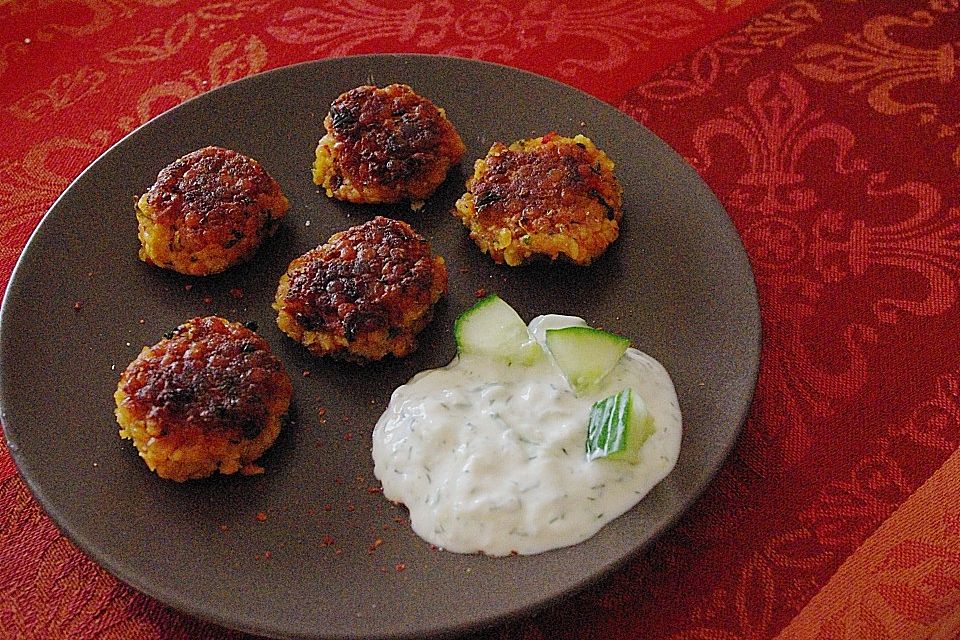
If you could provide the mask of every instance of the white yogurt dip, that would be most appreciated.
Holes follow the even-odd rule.
[[[422,372],[396,390],[374,430],[372,452],[376,473],[387,499],[407,505],[415,533],[445,550],[465,553],[482,552],[489,555],[533,554],[577,543],[594,535],[600,528],[635,505],[672,469],[678,458],[681,439],[681,415],[675,390],[667,371],[652,357],[631,348],[597,388],[578,398],[544,348],[546,356],[532,366],[510,365],[486,356],[461,355],[444,368]],[[641,396],[654,419],[655,432],[642,446],[639,465],[602,459],[588,461],[584,449],[591,405],[628,387]],[[532,334],[544,346],[546,329],[586,324],[580,317],[549,315],[536,318],[529,325]]]

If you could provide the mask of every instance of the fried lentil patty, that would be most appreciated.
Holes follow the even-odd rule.
[[[416,348],[415,336],[431,321],[434,305],[447,288],[447,269],[443,258],[432,254],[430,245],[405,222],[378,216],[370,221],[335,234],[324,244],[293,260],[280,281],[274,306],[278,313],[278,327],[293,339],[302,343],[316,356],[330,355],[357,362],[380,359],[389,354],[402,358]]]
[[[443,182],[450,167],[458,163],[465,152],[464,143],[442,110],[427,99],[418,95],[408,85],[394,84],[386,87],[362,86],[345,92],[333,102],[324,122],[327,133],[318,144],[313,171],[314,182],[324,188],[328,196],[356,203],[392,203],[409,200],[416,209]]]
[[[466,181],[467,192],[457,201],[455,213],[470,230],[470,237],[498,263],[517,266],[538,258],[561,259],[580,265],[587,265],[603,253],[618,236],[622,210],[622,190],[613,173],[614,162],[583,135],[570,138],[549,134],[542,137],[518,141],[508,146],[498,142],[493,145],[485,158],[476,161],[474,175]]]
[[[253,256],[264,240],[275,232],[289,205],[278,184],[258,162],[237,152],[217,147],[206,147],[184,156],[162,170],[153,186],[139,199],[136,210],[141,246],[139,258],[147,263],[190,275],[208,275],[218,273]]]
[[[288,408],[292,393],[291,383],[279,359],[272,354],[266,341],[246,326],[214,316],[192,318],[154,345],[144,349],[122,374],[114,396],[121,438],[131,439],[149,468],[161,477],[178,481],[206,477],[217,471],[223,474],[256,474],[264,470],[253,462],[273,444],[280,431],[281,418]]]

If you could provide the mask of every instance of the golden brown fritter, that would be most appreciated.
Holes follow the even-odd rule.
[[[443,257],[433,255],[429,244],[405,222],[378,216],[372,220],[333,235],[328,242],[293,260],[280,282],[274,306],[278,311],[278,326],[290,337],[304,344],[315,356],[332,355],[357,362],[380,359],[389,354],[402,358],[416,348],[415,336],[430,322],[434,305],[447,288],[447,271]]]
[[[137,202],[137,215],[141,245],[139,259],[151,264],[190,275],[208,275],[218,273],[253,256],[263,241],[276,231],[289,206],[277,183],[258,162],[234,151],[216,147],[206,147],[179,158],[160,172],[156,182]]]
[[[274,442],[280,430],[280,421],[291,401],[292,385],[280,361],[273,355],[266,341],[246,326],[214,316],[190,319],[152,347],[145,347],[122,374],[115,395],[121,437],[132,439],[142,458],[161,477],[180,481],[208,476],[219,470],[222,474],[263,472],[254,462]]]
[[[584,266],[603,253],[619,235],[619,222],[622,216],[622,190],[613,173],[614,163],[587,138],[581,135],[571,138],[549,134],[542,137],[515,142],[508,147],[502,143],[495,143],[485,158],[476,161],[474,174],[467,182],[467,192],[457,201],[455,213],[470,230],[470,236],[480,248],[497,262],[516,267],[540,256],[555,260],[559,258]]]
[[[444,180],[450,167],[458,163],[464,154],[465,147],[457,131],[445,116],[445,112],[427,99],[417,95],[408,85],[394,84],[381,89],[373,86],[362,86],[346,92],[333,101],[324,123],[327,134],[320,140],[313,169],[313,182],[324,187],[328,196],[356,203],[392,203],[409,200],[416,209]]]

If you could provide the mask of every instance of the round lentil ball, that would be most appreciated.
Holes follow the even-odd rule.
[[[389,354],[399,357],[409,354],[416,348],[416,336],[431,320],[435,303],[447,290],[448,275],[444,259],[432,252],[430,245],[405,222],[378,216],[370,221],[335,234],[324,244],[293,260],[280,281],[274,305],[280,329],[318,356],[330,355],[357,362],[380,359]]]
[[[465,150],[462,140],[443,110],[405,85],[394,84],[386,87],[362,86],[346,92],[334,100],[324,121],[326,135],[319,141],[313,171],[314,182],[322,186],[330,197],[357,203],[391,203],[410,201],[414,209],[419,208],[444,180],[450,168],[460,162]]]
[[[516,266],[536,260],[563,260],[579,265],[587,265],[603,253],[617,239],[622,212],[622,189],[613,173],[614,162],[589,139],[581,135],[571,138],[549,134],[544,136],[515,142],[508,146],[497,141],[485,157],[476,161],[474,173],[466,182],[467,192],[456,202],[454,214],[459,217],[480,249],[498,263]]]
[[[132,440],[143,460],[160,477],[180,481],[206,477],[218,471],[223,474],[241,473],[248,475],[263,472],[262,468],[254,463],[275,441],[281,429],[281,419],[288,409],[292,394],[291,382],[279,359],[273,355],[266,341],[246,326],[215,316],[192,318],[152,346],[145,347],[122,373],[114,397],[121,438]]]
[[[149,264],[186,274],[200,276],[219,273],[252,257],[265,239],[274,234],[290,205],[278,184],[258,162],[235,151],[216,147],[205,147],[181,157],[163,169],[152,187],[138,199],[136,208],[141,246],[138,257]]]

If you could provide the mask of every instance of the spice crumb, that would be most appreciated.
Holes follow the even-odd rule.
[[[311,373],[310,370],[303,370],[302,373],[302,377],[306,378],[310,377]],[[322,415],[322,411],[321,409],[321,414],[319,415]]]
[[[355,510],[355,505],[351,503],[352,504],[348,504],[347,508],[348,512],[354,512]]]
[[[229,528],[227,524],[223,524],[219,525],[219,530],[222,532],[226,532],[230,529]]]
[[[193,286],[194,285],[189,283],[184,285],[184,290],[188,292],[189,292],[192,290]]]
[[[138,323],[142,325],[145,324],[145,319],[142,318],[138,320]]]
[[[264,558],[266,559],[270,559],[272,556],[272,552],[268,550],[264,552]]]
[[[244,292],[242,288],[238,287],[234,287],[229,290],[229,295],[234,298],[238,300],[244,298]]]
[[[335,555],[339,555],[338,556],[343,554],[343,550],[342,548],[339,548],[335,549]]]
[[[256,519],[261,522],[262,522],[266,521],[268,517],[266,513],[262,511],[256,514]]]
[[[370,494],[377,494],[382,493],[383,489],[379,486],[371,486],[367,488],[367,492]]]
[[[459,273],[464,274],[469,273],[469,269],[467,268],[462,267],[458,269]]]
[[[208,295],[203,298],[203,303],[208,305],[212,303],[213,300],[211,296]]]
[[[376,538],[372,544],[368,547],[368,553],[372,553],[383,544],[383,540],[380,538]]]
[[[487,293],[486,289],[482,287],[475,290],[474,295],[477,299],[486,297]]]
[[[334,544],[335,540],[332,535],[328,534],[325,534],[322,539],[322,542],[324,546],[331,546]]]
[[[74,303],[73,308],[75,312],[77,312],[81,311],[84,305],[83,301],[78,300]]]
[[[402,572],[406,570],[406,564],[404,563],[398,563],[394,566],[397,573]]]
[[[333,504],[325,504],[323,507],[324,511],[328,511],[326,512],[332,511],[333,506],[331,505]]]

